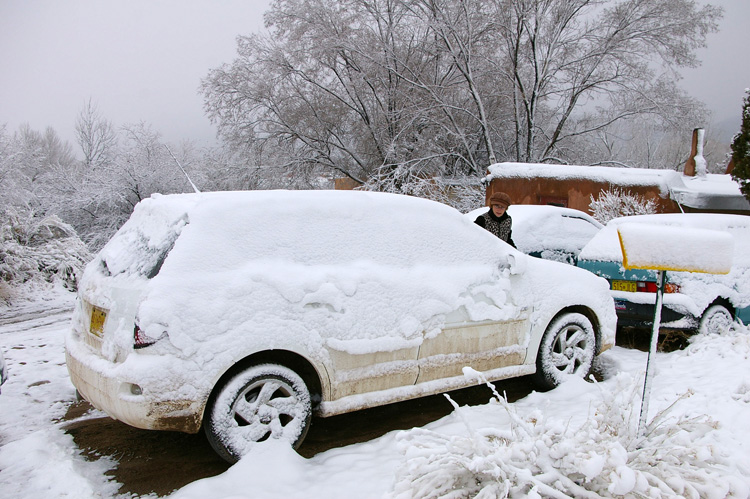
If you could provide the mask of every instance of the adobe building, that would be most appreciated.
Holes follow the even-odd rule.
[[[611,167],[513,163],[498,163],[488,167],[486,199],[499,190],[508,193],[515,204],[555,205],[572,208],[591,214],[590,203],[603,191],[619,189],[654,201],[660,213],[699,212],[731,213],[750,215],[750,204],[740,191],[739,186],[728,174],[707,174],[702,152],[702,130],[696,129],[693,135],[693,151],[683,171]]]

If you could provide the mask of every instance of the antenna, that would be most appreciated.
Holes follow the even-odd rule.
[[[185,176],[192,187],[195,193],[200,193],[201,191],[197,188],[188,175],[180,163],[172,152],[166,144],[164,144],[164,146],[175,161],[182,172]]]

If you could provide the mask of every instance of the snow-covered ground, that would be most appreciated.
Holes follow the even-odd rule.
[[[653,422],[643,439],[637,433],[642,382],[647,354],[618,347],[602,355],[601,364],[606,379],[598,383],[573,381],[545,394],[536,392],[510,405],[498,398],[480,407],[457,407],[453,414],[422,428],[393,432],[372,441],[327,451],[306,460],[284,446],[270,444],[259,448],[221,475],[195,482],[171,494],[174,499],[236,498],[473,497],[482,492],[481,497],[613,497],[749,497],[750,489],[750,330],[743,326],[721,336],[697,337],[686,350],[658,354],[649,415]],[[8,321],[9,310],[0,317],[0,343],[11,374],[0,395],[0,495],[5,498],[116,497],[118,486],[104,472],[118,464],[112,460],[86,461],[58,421],[76,398],[64,364],[64,337],[70,315],[61,302],[49,301],[58,312],[45,316],[30,308],[23,322]]]

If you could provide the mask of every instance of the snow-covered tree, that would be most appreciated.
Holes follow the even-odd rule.
[[[124,126],[119,129],[117,147],[110,160],[88,167],[83,163],[75,174],[76,182],[65,184],[60,182],[61,192],[64,188],[69,202],[64,219],[71,220],[77,231],[92,249],[99,249],[127,219],[137,203],[155,193],[165,194],[183,192],[192,192],[192,186],[172,157],[161,137],[149,124],[143,122]],[[193,170],[197,155],[188,142],[173,150],[178,161],[190,174]]]
[[[17,195],[18,188],[17,184],[18,181],[15,166],[15,159],[17,152],[15,141],[13,136],[7,133],[7,125],[0,125],[0,208],[5,207],[12,203]]]
[[[506,0],[498,2],[507,15],[499,17],[503,26],[498,35],[505,52],[506,82],[511,84],[515,126],[514,141],[517,161],[543,161],[569,155],[566,144],[578,137],[596,133],[627,117],[647,115],[670,124],[677,121],[682,108],[691,106],[690,100],[675,84],[679,77],[671,69],[683,66],[697,66],[695,49],[704,45],[706,34],[716,30],[721,9],[708,5],[701,7],[693,0]],[[657,62],[662,74],[653,70]]]
[[[266,36],[240,37],[238,44],[238,57],[234,62],[211,71],[202,86],[209,115],[227,141],[238,146],[278,150],[275,164],[291,170],[305,170],[310,177],[321,171],[337,174],[363,184],[373,176],[390,177],[389,169],[409,168],[425,179],[453,166],[481,174],[487,162],[471,159],[478,136],[467,137],[462,121],[468,119],[470,104],[454,83],[458,78],[451,63],[446,61],[420,11],[407,2],[371,0],[307,1],[276,2],[266,18],[271,33]],[[454,94],[450,99],[446,88]]]
[[[269,34],[239,38],[237,59],[211,71],[201,85],[207,111],[223,137],[236,146],[277,150],[273,166],[311,171],[324,170],[375,188],[413,190],[416,184],[437,177],[482,176],[487,165],[495,160],[529,161],[600,162],[612,160],[605,150],[589,146],[615,125],[639,127],[645,116],[659,138],[679,124],[693,128],[700,125],[689,118],[702,114],[702,107],[677,87],[677,68],[697,65],[695,50],[704,45],[707,34],[716,30],[722,9],[688,0],[346,0],[287,0],[274,3],[266,18]],[[676,165],[647,154],[638,164]],[[650,147],[647,152],[661,155],[663,148]]]
[[[85,265],[90,260],[91,255],[86,246],[78,237],[72,227],[64,223],[55,215],[41,216],[31,211],[10,207],[0,211],[0,268],[1,300],[12,301],[17,298],[23,298],[23,293],[31,288],[38,288],[58,284],[70,290],[76,290],[78,279]]]
[[[36,131],[27,125],[23,125],[11,136],[3,125],[0,129],[0,211],[14,210],[24,212],[34,212],[40,216],[44,216],[56,213],[55,207],[58,200],[54,193],[57,182],[57,172],[74,167],[76,162],[69,144],[61,140],[53,129],[48,128],[43,132]]]
[[[191,192],[192,187],[170,153],[170,149],[188,172],[206,182],[211,178],[211,172],[203,171],[199,153],[189,142],[167,149],[159,134],[146,123],[132,124],[116,129],[89,103],[81,112],[76,125],[79,142],[85,157],[82,161],[76,159],[69,144],[62,142],[52,128],[39,132],[25,125],[11,135],[4,126],[0,128],[0,211],[12,211],[22,218],[42,219],[56,215],[62,223],[69,224],[92,251],[100,248],[128,217],[136,203],[154,193]],[[239,188],[231,183],[224,188]]]
[[[746,89],[745,97],[743,102],[742,119],[741,127],[739,132],[734,138],[731,145],[732,157],[734,164],[734,168],[732,172],[732,178],[740,184],[742,192],[749,201],[750,199],[750,89]]]
[[[76,120],[75,125],[76,138],[83,154],[83,163],[88,168],[107,165],[113,161],[117,145],[117,135],[114,125],[108,120],[102,117],[95,105],[90,99],[82,108]]]

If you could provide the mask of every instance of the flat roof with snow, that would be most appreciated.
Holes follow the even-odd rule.
[[[623,187],[654,186],[659,188],[661,196],[670,198],[682,206],[698,209],[744,211],[750,212],[750,202],[742,195],[739,185],[727,174],[710,174],[692,177],[677,171],[635,168],[570,165],[559,165],[524,163],[497,163],[489,167],[485,180],[516,178],[541,178],[565,180],[591,180]]]

